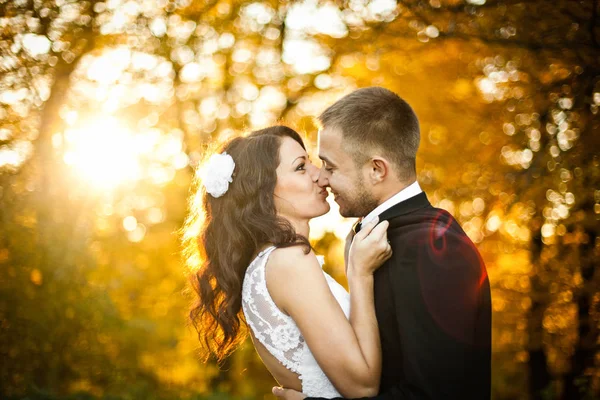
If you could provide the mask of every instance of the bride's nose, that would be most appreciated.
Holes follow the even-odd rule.
[[[311,177],[312,181],[316,183],[319,177],[319,168],[317,168],[314,164],[310,163],[306,167],[310,177]]]

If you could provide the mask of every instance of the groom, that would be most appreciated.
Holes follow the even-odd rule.
[[[394,255],[375,272],[375,305],[382,346],[382,370],[380,393],[375,399],[462,399],[489,399],[491,374],[491,299],[489,282],[484,264],[475,246],[452,216],[447,212],[432,206],[416,180],[415,160],[420,138],[418,119],[410,106],[396,94],[384,88],[372,87],[357,90],[337,101],[320,116],[319,157],[324,161],[318,185],[330,187],[343,217],[362,217],[363,224],[375,217],[389,221],[388,235]],[[303,399],[305,395],[289,389],[273,388],[275,396],[287,399]],[[361,230],[358,222],[353,231]]]

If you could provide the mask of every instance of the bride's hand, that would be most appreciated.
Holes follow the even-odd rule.
[[[306,395],[292,389],[285,389],[281,387],[273,387],[272,392],[277,398],[281,398],[287,400],[301,400],[306,398]]]
[[[387,229],[389,225],[389,221],[384,221],[378,224],[378,217],[376,219],[363,226],[359,233],[354,236],[349,252],[348,269],[348,275],[352,274],[356,276],[366,276],[371,275],[386,261],[391,257],[392,253],[391,247],[387,239]]]

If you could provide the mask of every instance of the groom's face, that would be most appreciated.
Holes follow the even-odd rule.
[[[377,202],[373,197],[365,183],[365,174],[368,168],[357,165],[351,154],[345,151],[342,145],[343,136],[338,129],[324,128],[319,133],[319,157],[323,162],[318,181],[319,187],[330,187],[336,202],[339,206],[340,214],[345,217],[364,217],[377,206]]]

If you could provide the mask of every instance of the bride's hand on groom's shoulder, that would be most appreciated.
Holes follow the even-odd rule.
[[[389,225],[388,221],[379,222],[378,217],[372,221],[364,225],[360,231],[353,238],[348,257],[348,262],[347,275],[360,276],[370,276],[386,261],[391,257],[392,253],[391,247],[387,239],[387,229]]]
[[[280,398],[288,400],[301,400],[306,398],[307,396],[300,392],[296,391],[292,389],[285,389],[281,387],[273,387],[272,392],[277,398]]]

